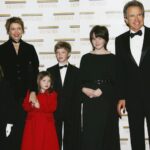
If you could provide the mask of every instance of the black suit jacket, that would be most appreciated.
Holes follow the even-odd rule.
[[[4,74],[6,80],[9,81],[9,82],[12,87],[12,88],[14,91],[16,99],[21,98],[23,98],[26,94],[27,89],[31,89],[29,90],[34,91],[37,89],[37,85],[36,82],[39,64],[39,62],[37,54],[34,47],[31,45],[27,43],[22,40],[20,41],[20,45],[18,55],[16,53],[13,45],[11,40],[9,40],[1,45],[0,46],[0,64],[2,67]]]
[[[52,77],[53,77],[54,83],[53,87],[54,89],[58,94],[58,104],[57,109],[55,113],[55,117],[58,119],[67,119],[71,117],[77,113],[80,112],[79,95],[79,69],[74,66],[70,64],[68,66],[64,82],[64,85],[62,86],[60,73],[59,69],[59,65],[57,64],[47,69],[47,71],[51,73]]]
[[[129,34],[130,36],[130,31],[127,32],[117,37],[115,42],[117,59],[118,59],[118,72],[119,78],[118,78],[121,91],[120,92],[120,98],[125,98],[128,102],[128,104],[133,104],[138,100],[142,101],[143,100],[149,103],[150,105],[150,91],[149,93],[150,87],[150,29],[146,27],[145,28],[145,32],[143,45],[140,63],[139,67],[138,65],[137,65],[135,60],[131,53],[130,46],[130,39]]]

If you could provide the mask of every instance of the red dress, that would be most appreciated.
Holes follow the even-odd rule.
[[[53,113],[56,109],[57,103],[56,98],[57,100],[57,96],[56,92],[48,93],[49,92],[45,93],[39,93],[37,96],[37,98],[40,104],[40,108],[39,109],[32,107],[31,103],[29,101],[29,92],[27,95],[23,103],[23,106],[24,110],[28,112],[25,124],[21,150],[59,150],[58,141],[56,133],[54,117],[53,118]]]

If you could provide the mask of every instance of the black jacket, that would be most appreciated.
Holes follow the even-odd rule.
[[[31,91],[35,91],[37,87],[36,80],[38,71],[39,63],[38,57],[34,47],[31,45],[21,40],[20,43],[19,51],[18,56],[16,53],[13,45],[11,40],[8,40],[8,41],[1,45],[0,46],[0,64],[2,67],[4,73],[5,79],[9,82],[13,89],[15,94],[15,97],[17,97],[17,99],[25,96],[27,89],[30,89]]]
[[[55,117],[58,118],[60,117],[61,119],[62,117],[65,118],[72,117],[72,115],[76,115],[74,113],[80,112],[80,108],[79,93],[79,69],[74,66],[70,64],[68,66],[64,82],[64,85],[62,86],[60,73],[59,69],[59,65],[57,64],[47,69],[47,71],[49,71],[53,77],[54,81],[54,89],[58,94],[58,105],[57,109],[55,113]]]
[[[120,81],[120,85],[121,93],[120,98],[125,98],[128,102],[130,104],[134,104],[134,102],[141,99],[142,100],[144,100],[150,104],[150,91],[149,93],[150,87],[150,29],[146,27],[145,28],[145,32],[143,45],[141,57],[139,66],[137,65],[135,60],[131,53],[130,46],[130,31],[127,32],[117,37],[115,42],[117,59],[118,59],[118,72],[120,75],[121,76]]]

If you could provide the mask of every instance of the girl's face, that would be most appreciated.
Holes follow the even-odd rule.
[[[15,41],[17,42],[21,39],[23,32],[22,26],[20,24],[16,23],[12,23],[10,26],[9,31],[8,33],[11,38]]]
[[[92,43],[95,49],[98,50],[103,49],[106,42],[103,38],[99,37],[96,37],[95,34],[93,34]]]
[[[39,83],[40,84],[40,88],[42,92],[44,92],[49,89],[51,85],[51,81],[49,76],[46,76],[42,78]]]

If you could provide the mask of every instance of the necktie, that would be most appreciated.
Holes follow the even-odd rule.
[[[142,31],[140,29],[139,31],[134,33],[130,33],[130,37],[132,38],[137,35],[141,36],[142,35]]]
[[[69,65],[65,65],[63,66],[59,66],[59,70],[60,69],[67,67]]]

